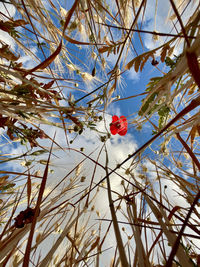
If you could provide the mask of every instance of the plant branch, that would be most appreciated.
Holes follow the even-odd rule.
[[[118,224],[117,218],[114,207],[111,193],[111,189],[109,177],[108,168],[108,153],[105,145],[106,157],[106,163],[105,168],[106,172],[107,188],[109,204],[110,209],[112,218],[113,225],[115,233],[116,241],[117,241],[117,245],[119,252],[121,263],[122,267],[128,267],[129,265],[126,256],[124,248],[123,243],[120,232]]]

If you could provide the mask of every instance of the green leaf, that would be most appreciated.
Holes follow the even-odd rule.
[[[138,115],[142,116],[146,111],[148,108],[151,102],[153,102],[155,98],[158,94],[157,92],[156,92],[152,94],[145,103],[144,106],[143,104],[139,112],[138,111]],[[149,114],[151,113],[150,111]]]
[[[48,152],[47,150],[36,150],[38,151],[34,151],[34,152],[29,155],[32,155],[37,156],[42,154]]]
[[[167,120],[168,114],[169,116],[170,108],[166,105],[162,107],[161,107],[158,112],[159,118],[159,127],[160,129],[163,128],[163,127],[165,124]]]

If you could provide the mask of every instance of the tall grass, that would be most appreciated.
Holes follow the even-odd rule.
[[[55,1],[12,0],[0,3],[4,11],[0,13],[0,29],[6,36],[0,40],[0,127],[2,128],[0,194],[0,266],[98,266],[149,266],[200,266],[199,240],[200,236],[199,223],[199,174],[200,170],[199,155],[199,138],[200,134],[199,111],[200,100],[199,37],[199,4],[194,1],[192,9],[190,1],[180,1],[170,0],[168,17],[172,24],[172,30],[168,32],[160,32],[157,17],[158,0],[155,5],[154,29],[147,30],[145,23],[150,0],[132,1],[127,0],[119,1],[76,0],[67,6]],[[153,127],[153,137],[114,167],[109,167],[110,157],[107,147],[111,136],[107,129],[102,133],[98,128],[98,123],[107,121],[109,106],[114,102],[126,101],[139,96],[144,96],[137,114],[130,116],[129,125],[139,130],[147,125]],[[139,93],[123,98],[119,97],[123,74],[134,69],[136,73],[142,73],[144,67],[160,70],[160,77],[152,77],[144,90]],[[51,159],[56,158],[57,150],[77,153],[84,158],[62,176],[57,177],[54,183],[48,183],[51,176]],[[98,156],[77,149],[73,146],[74,138],[79,139],[88,128],[99,135],[101,147]],[[57,127],[64,131],[67,147],[61,147],[55,136],[48,135],[47,127]],[[101,215],[98,210],[99,199],[106,190],[109,199],[103,203],[110,209],[110,217]],[[154,48],[150,50],[145,49],[144,38],[148,34],[154,41]],[[21,155],[8,154],[10,146],[23,147]],[[122,181],[119,190],[115,190],[112,183],[113,175]],[[81,173],[81,164],[87,161],[83,168],[93,165],[93,171],[88,167],[86,176]],[[17,161],[22,163],[25,168],[12,169]],[[99,180],[98,169],[105,173]],[[188,9],[193,10],[189,17],[185,16]],[[16,11],[14,17],[10,13],[13,6]],[[144,153],[148,147],[153,151],[149,154]],[[179,51],[179,55],[173,56],[175,50]],[[138,41],[136,48],[134,40],[136,37]],[[91,182],[87,179],[92,172]],[[108,247],[111,239],[113,247]],[[160,145],[154,146],[154,140]],[[110,58],[114,60],[110,65]],[[103,164],[101,158],[105,159]]]

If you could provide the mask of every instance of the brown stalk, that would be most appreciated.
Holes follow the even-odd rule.
[[[140,228],[137,224],[138,224],[137,212],[137,208],[135,199],[133,199],[132,203],[127,205],[127,212],[131,222],[136,222],[136,225],[135,224],[131,224],[132,229],[134,238],[135,240],[137,256],[137,259],[139,266],[144,267],[150,267],[149,257],[146,257],[146,255],[142,241],[141,236],[141,232]]]
[[[163,232],[162,229],[159,234],[157,236],[150,249],[148,253],[148,257],[149,257],[154,247],[157,243]],[[168,216],[168,220],[170,221],[175,212],[181,208],[178,206],[177,206],[173,208]]]
[[[145,229],[160,230],[162,231],[163,230],[159,227],[147,226],[146,223],[148,224],[148,220],[147,223],[146,221],[144,225],[139,223],[132,223],[123,221],[119,221],[118,219],[118,223],[121,224],[126,225],[124,224],[129,225],[131,225],[138,226]],[[183,236],[189,237],[191,238],[200,239],[200,236],[198,235],[191,234],[185,233],[183,233]],[[99,219],[97,220],[103,221],[112,222],[111,220],[107,219]],[[184,224],[168,224],[171,226],[181,226]],[[170,230],[170,232],[177,234],[180,232],[174,230]],[[159,223],[157,222],[155,222],[156,225],[159,225]],[[154,222],[150,222],[152,223],[154,224]],[[195,226],[199,226],[198,224]],[[140,219],[139,217],[138,220]]]
[[[113,203],[111,192],[111,188],[109,179],[108,168],[108,153],[105,145],[106,155],[106,166],[105,171],[106,169],[107,188],[108,196],[110,211],[111,213],[114,230],[117,243],[117,246],[119,251],[120,259],[122,267],[127,267],[129,266],[125,252],[125,250],[123,244],[123,243],[120,232],[117,220],[117,215],[116,217],[115,209]]]
[[[36,205],[35,212],[33,220],[30,231],[29,236],[26,247],[25,255],[24,256],[23,267],[28,267],[29,265],[29,261],[31,249],[32,242],[35,229],[35,228],[37,221],[37,216],[39,215],[40,205],[42,201],[43,194],[44,192],[47,179],[48,175],[48,168],[50,160],[50,158],[53,146],[53,143],[52,143],[47,162],[44,172],[44,173],[40,188]],[[54,137],[53,139],[55,139],[55,134]]]
[[[193,162],[195,163],[199,170],[200,172],[200,164],[197,158],[194,153],[193,153],[191,149],[188,145],[182,138],[179,133],[176,133],[176,135],[178,139],[186,150],[192,159]]]
[[[200,72],[199,65],[196,54],[192,51],[191,53],[189,49],[186,52],[187,61],[189,69],[198,87],[200,88]],[[199,101],[200,103],[200,99],[199,97]]]
[[[188,39],[188,37],[186,33],[185,28],[183,24],[182,20],[176,7],[173,0],[170,0],[170,2],[174,11],[174,12],[176,15],[179,22],[180,23],[183,34],[188,47],[190,47],[190,43]]]
[[[86,200],[85,207],[88,207],[90,193],[90,189],[91,190],[95,175],[96,171],[97,165],[96,163],[95,165],[92,176],[91,181],[89,186],[89,190],[88,188],[89,192]],[[99,153],[98,154],[96,162],[97,161],[98,163],[99,158],[104,147],[104,145],[103,145]]]
[[[164,33],[152,31],[143,30],[135,29],[129,29],[124,27],[112,25],[107,24],[103,23],[98,23],[104,26],[106,26],[110,28],[120,29],[130,31],[128,30],[135,32],[141,33],[145,33],[155,35],[161,36],[174,37],[185,38],[185,35],[177,34]],[[196,37],[194,36],[188,36],[188,38],[192,39],[196,39]]]
[[[173,262],[173,260],[179,247],[182,236],[186,226],[193,211],[200,198],[200,189],[196,196],[194,200],[186,217],[183,225],[178,235],[174,244],[171,252],[167,262],[165,266],[166,267],[171,267]]]
[[[12,219],[17,208],[23,193],[25,189],[25,186],[20,194],[18,201],[17,199],[17,195],[14,202],[15,203],[15,207],[14,205],[12,212],[9,219],[5,225],[4,229],[2,231],[0,236],[0,240],[2,240],[2,238],[3,238],[6,231],[11,222]],[[4,241],[1,242],[4,243]],[[2,245],[1,243],[0,245]]]

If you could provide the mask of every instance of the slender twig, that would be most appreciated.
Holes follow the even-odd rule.
[[[192,159],[193,162],[195,163],[199,170],[200,172],[200,164],[197,158],[190,148],[187,144],[182,138],[179,133],[176,133],[176,135],[178,139],[184,147]]]
[[[120,29],[123,30],[127,30],[127,31],[129,30],[134,32],[145,33],[154,35],[163,36],[172,37],[185,38],[185,36],[180,34],[163,33],[162,32],[152,31],[143,30],[135,29],[131,29],[119,26],[111,25],[103,23],[98,23],[104,26],[106,26],[110,28]],[[188,38],[192,39],[196,39],[196,37],[194,36],[188,36]]]
[[[113,225],[115,233],[115,236],[117,241],[117,245],[119,252],[121,263],[122,267],[127,267],[129,266],[125,252],[124,248],[123,243],[120,232],[117,220],[116,212],[114,206],[111,193],[111,189],[109,177],[108,170],[108,153],[105,145],[106,158],[106,162],[105,167],[106,172],[107,188],[108,197],[110,210],[112,218]]]
[[[35,228],[37,221],[37,217],[39,214],[40,206],[45,188],[46,183],[48,175],[48,169],[51,153],[53,146],[53,141],[51,147],[49,154],[49,155],[46,166],[41,184],[37,201],[36,205],[35,212],[33,220],[30,231],[29,236],[26,247],[25,255],[24,256],[23,267],[28,267],[29,265],[29,261],[31,249],[32,242],[35,229]],[[55,138],[55,134],[53,139],[54,140]]]
[[[170,2],[174,11],[181,26],[182,31],[186,42],[188,47],[190,47],[190,43],[188,39],[188,37],[186,33],[185,28],[182,21],[181,17],[176,7],[176,5],[175,5],[173,0],[170,0]]]
[[[196,196],[194,200],[186,217],[183,225],[178,235],[174,244],[171,252],[167,262],[165,266],[166,267],[170,267],[172,266],[173,260],[175,256],[179,246],[180,242],[181,239],[186,226],[193,211],[200,198],[200,191],[199,191]]]

